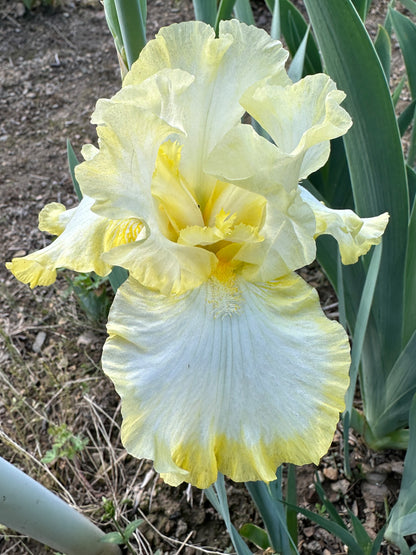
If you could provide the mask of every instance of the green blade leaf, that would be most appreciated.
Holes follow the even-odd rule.
[[[121,545],[125,543],[125,541],[122,535],[118,532],[111,532],[106,534],[102,537],[100,541],[104,543],[108,543],[112,544]]]
[[[386,398],[383,411],[380,414],[377,424],[377,428],[384,436],[397,429],[408,425],[408,421],[410,406],[413,396],[416,392],[416,377],[415,372],[416,350],[416,330],[403,350],[387,379],[386,388]]]
[[[404,314],[403,325],[403,343],[405,344],[416,329],[416,205],[414,202],[409,225],[408,242],[406,256],[406,264],[404,290],[404,295],[406,310]]]
[[[132,64],[137,60],[141,51],[146,43],[146,15],[142,9],[143,4],[142,0],[114,0],[123,44],[126,54],[129,70]]]
[[[234,547],[238,555],[252,555],[252,553],[234,526],[231,522],[225,486],[224,477],[222,474],[218,474],[218,478],[214,485],[204,491],[207,497],[218,513],[222,516]]]
[[[297,487],[296,470],[296,466],[292,464],[288,464],[287,467],[286,499],[286,501],[294,506],[297,502]],[[293,510],[288,507],[286,509],[286,517],[287,527],[290,535],[293,541],[294,545],[298,545],[298,536],[297,515],[296,511]]]
[[[382,251],[382,242],[374,249],[365,282],[357,315],[356,323],[354,331],[351,355],[350,378],[350,384],[345,397],[345,412],[351,414],[359,366],[361,359],[363,345],[367,328],[377,280],[379,273]],[[348,429],[345,433],[348,435]]]
[[[74,188],[76,194],[79,201],[81,201],[83,196],[78,182],[75,176],[75,168],[79,163],[75,153],[69,139],[67,139],[67,156],[70,173]]]
[[[310,28],[308,27],[300,45],[290,65],[288,72],[290,79],[294,82],[299,81],[302,77],[305,61],[307,42],[308,41]]]
[[[389,83],[390,76],[391,58],[391,44],[390,37],[387,31],[383,26],[379,25],[377,34],[374,45],[385,75],[387,83]]]
[[[196,20],[202,21],[214,27],[215,27],[216,18],[217,14],[217,4],[216,0],[193,0],[194,11]]]
[[[234,12],[237,19],[249,25],[255,25],[255,22],[252,10],[250,4],[249,0],[236,0],[234,8]]]
[[[352,523],[353,531],[354,536],[364,553],[368,553],[371,549],[372,545],[372,541],[360,520],[356,517],[352,511],[348,510],[349,515]]]
[[[416,397],[414,397],[411,406],[409,421],[410,430],[408,448],[405,458],[403,476],[400,490],[398,500],[391,512],[387,528],[384,536],[401,548],[401,554],[410,553],[407,543],[404,538],[404,536],[416,533],[416,466],[414,462],[416,459]]]
[[[378,333],[369,334],[365,344],[367,366],[363,388],[370,392],[366,399],[366,416],[370,423],[376,420],[380,398],[383,394],[383,379],[391,369],[401,349],[401,326],[403,314],[403,277],[407,238],[408,196],[405,167],[399,133],[390,94],[380,62],[363,24],[349,0],[337,3],[337,9],[333,10],[333,0],[304,0],[329,73],[348,96],[343,104],[352,117],[354,124],[344,139],[349,166],[356,210],[362,217],[375,216],[387,210],[392,218],[383,239],[383,250],[380,273],[383,277],[376,285],[373,310],[377,317]],[[348,279],[346,288],[357,288],[357,284]]]
[[[296,54],[308,29],[308,25],[300,11],[292,4],[290,0],[279,0],[279,21],[280,33],[285,39],[290,53],[293,58]],[[322,72],[322,67],[319,52],[314,39],[311,33],[309,33],[305,53],[304,74],[312,74]],[[277,18],[275,4],[275,0],[266,0],[269,9]]]
[[[348,530],[336,523],[309,510],[300,507],[286,504],[301,514],[305,516],[310,520],[337,537],[346,545],[350,548],[348,552],[351,555],[363,555],[363,552],[352,534]]]
[[[255,525],[251,523],[247,523],[242,526],[239,531],[241,535],[245,538],[249,540],[261,549],[265,550],[270,548],[270,544],[268,536],[266,531]]]
[[[126,269],[116,266],[115,265],[112,269],[111,273],[109,275],[109,280],[114,293],[116,293],[118,288],[124,283],[128,277],[128,272]]]
[[[416,66],[415,62],[416,44],[416,25],[407,17],[397,11],[390,8],[389,13],[397,37],[402,51],[406,67],[409,85],[410,91],[411,89],[412,98],[416,98]]]
[[[415,0],[400,0],[404,7],[405,6],[412,14],[412,15],[416,16],[416,4]]]
[[[231,18],[235,2],[235,0],[221,0],[216,17],[215,26],[215,31],[218,36],[219,24],[222,19],[223,20],[229,19]]]
[[[403,111],[400,115],[398,119],[398,123],[401,137],[403,136],[412,122],[416,113],[416,99],[414,99]]]
[[[281,466],[277,473],[278,479],[268,485],[262,482],[246,482],[245,485],[258,509],[261,515],[270,539],[270,542],[274,550],[285,555],[290,555],[294,552],[297,553],[296,546],[292,543],[292,539],[288,530],[286,520],[286,511],[282,503],[281,476]]]

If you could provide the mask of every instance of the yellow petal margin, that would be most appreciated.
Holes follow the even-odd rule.
[[[167,297],[144,288],[130,278],[119,290],[110,313],[108,327],[109,336],[103,351],[103,369],[114,383],[122,399],[122,439],[128,451],[136,457],[153,459],[156,468],[167,482],[173,485],[186,481],[205,489],[216,480],[219,471],[236,481],[273,480],[278,466],[283,462],[302,464],[319,461],[330,445],[340,412],[344,407],[344,395],[348,385],[349,345],[345,331],[337,322],[328,320],[321,311],[317,293],[294,273],[268,284],[251,284],[223,270],[213,274],[206,284],[183,295]]]

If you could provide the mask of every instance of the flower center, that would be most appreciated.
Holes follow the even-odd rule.
[[[136,218],[128,218],[130,219],[118,220],[113,220],[109,225],[106,231],[105,240],[106,250],[109,250],[115,247],[136,241],[136,240],[143,228],[142,222]]]

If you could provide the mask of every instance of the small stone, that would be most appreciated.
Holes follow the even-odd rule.
[[[310,527],[305,527],[303,530],[304,535],[308,538],[311,538],[314,534],[315,530],[315,526],[308,526]]]
[[[36,336],[34,343],[33,341],[32,349],[35,353],[39,353],[41,350],[46,338],[46,334],[44,331],[40,331]]]
[[[323,473],[326,478],[332,481],[334,481],[338,479],[339,475],[338,469],[333,467],[326,467],[328,468],[324,468]]]
[[[349,481],[345,479],[341,479],[331,484],[331,489],[335,492],[339,492],[345,495],[348,491],[350,487],[350,483]]]

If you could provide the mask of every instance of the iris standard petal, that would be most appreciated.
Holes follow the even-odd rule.
[[[315,237],[324,234],[329,234],[333,236],[338,243],[343,264],[353,264],[357,262],[359,257],[367,253],[372,246],[380,243],[383,234],[388,223],[389,217],[389,213],[384,213],[378,216],[369,218],[360,218],[357,214],[350,210],[337,210],[328,208],[325,204],[319,201],[310,193],[301,186],[301,194],[303,199],[310,206],[314,213],[316,221],[316,228]]]
[[[242,104],[246,109],[264,128],[271,136],[281,152],[294,156],[301,157],[302,162],[299,178],[304,178],[324,165],[328,158],[330,150],[329,140],[340,136],[346,133],[352,123],[349,114],[339,105],[344,99],[346,94],[336,89],[335,83],[327,76],[322,74],[308,76],[293,84],[286,86],[255,86],[248,90],[242,99]]]
[[[316,252],[314,237],[315,229],[315,220],[312,210],[301,198],[298,184],[301,159],[295,156],[282,155],[274,145],[256,133],[250,125],[238,125],[230,131],[211,153],[205,165],[206,171],[227,182],[267,199],[264,224],[259,231],[264,240],[259,244],[248,243],[243,245],[236,256],[238,260],[245,263],[243,274],[245,278],[254,281],[268,281],[286,274],[310,263],[314,260]]]
[[[343,397],[348,384],[349,346],[345,331],[338,323],[327,319],[320,309],[317,293],[294,273],[268,284],[252,284],[236,278],[224,268],[217,270],[207,283],[181,296],[164,296],[144,288],[130,279],[119,289],[110,313],[108,327],[109,336],[103,351],[103,369],[114,383],[122,399],[123,424],[122,437],[127,450],[136,457],[154,459],[156,468],[169,483],[175,485],[185,480],[203,489],[215,481],[219,471],[237,481],[274,480],[276,467],[284,461],[297,464],[316,463],[329,447],[339,415],[344,406]]]
[[[181,96],[179,101],[185,105],[183,127],[186,131],[181,167],[181,171],[188,182],[194,186],[203,206],[206,199],[204,192],[210,184],[203,172],[204,159],[226,132],[239,122],[244,113],[244,109],[239,102],[240,97],[253,84],[274,77],[280,84],[285,84],[289,81],[283,65],[288,57],[280,42],[273,40],[262,30],[233,21],[221,21],[218,39],[211,27],[201,22],[186,22],[161,29],[154,40],[149,42],[125,79],[123,85],[126,86],[139,84],[152,75],[166,68],[180,69],[194,76],[195,80]]]

